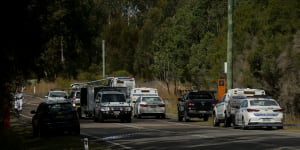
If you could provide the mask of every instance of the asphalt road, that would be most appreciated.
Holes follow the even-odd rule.
[[[195,149],[199,150],[203,149],[208,150],[221,150],[228,149],[233,150],[237,149],[250,150],[300,150],[300,131],[275,130],[255,129],[243,130],[230,128],[214,127],[200,120],[194,120],[190,122],[178,122],[174,116],[168,115],[166,119],[155,119],[150,117],[142,119],[133,119],[131,123],[122,123],[118,120],[107,120],[103,123],[96,123],[88,119],[81,119],[81,136],[89,138],[89,142],[98,142],[107,144],[114,150],[121,150],[125,149],[134,150],[175,150],[180,149],[191,150]],[[25,97],[23,111],[23,117],[30,119],[31,114],[28,112],[36,108],[37,104],[42,101],[40,98],[32,97]],[[91,146],[90,149],[94,149]]]

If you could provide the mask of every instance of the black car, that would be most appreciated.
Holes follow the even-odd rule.
[[[212,110],[214,105],[217,101],[215,98],[214,93],[214,91],[207,91],[199,90],[195,90],[193,91],[189,91],[183,95],[183,98],[178,98],[179,101],[177,105],[178,115],[178,121],[182,121],[184,118],[184,121],[188,121],[192,118],[195,117],[199,118],[203,118],[204,121],[208,121],[209,116],[212,114]]]
[[[73,107],[71,102],[41,102],[38,107],[36,111],[32,109],[31,113],[35,115],[32,118],[33,137],[34,136],[45,136],[54,133],[69,133],[75,135],[79,135],[80,133],[80,127],[79,118],[75,108]]]

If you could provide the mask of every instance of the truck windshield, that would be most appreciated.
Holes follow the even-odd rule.
[[[213,98],[210,94],[206,93],[194,93],[190,95],[189,94],[189,99],[212,99]]]
[[[122,94],[104,94],[102,98],[102,102],[125,102],[126,100],[124,95]]]

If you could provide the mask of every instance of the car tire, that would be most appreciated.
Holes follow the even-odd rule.
[[[189,119],[186,111],[184,113],[184,117],[183,118],[185,122],[189,122],[190,121],[190,117]]]
[[[133,122],[132,121],[132,118],[130,117],[129,117],[125,120],[129,123]]]
[[[40,125],[38,128],[38,136],[41,137],[45,137],[46,135],[46,131],[43,129],[42,128]]]
[[[183,121],[183,118],[179,110],[178,111],[178,121]]]
[[[225,116],[224,125],[224,127],[230,127],[231,125],[231,118],[229,116],[228,118],[226,114]]]
[[[163,113],[161,116],[161,119],[165,119],[166,117],[165,113],[164,115]]]
[[[33,137],[38,137],[38,131],[35,126],[34,128],[33,126],[32,133]]]
[[[283,129],[283,126],[277,126],[279,127],[275,127],[278,129]]]
[[[96,115],[94,115],[94,122],[98,122],[99,120],[99,113],[96,117]],[[94,114],[95,114],[95,113],[94,112]]]
[[[242,124],[241,129],[246,130],[249,128],[246,126],[244,118],[242,118]]]
[[[99,122],[103,123],[104,121],[104,117],[102,113],[103,112],[99,112],[98,118]]]
[[[138,119],[141,119],[142,117],[141,113],[140,115],[139,113],[137,116]]]
[[[203,117],[203,121],[208,121],[209,117],[210,116],[206,115]]]
[[[216,127],[220,126],[220,122],[219,121],[216,117],[216,114],[214,114],[213,117],[213,126]]]

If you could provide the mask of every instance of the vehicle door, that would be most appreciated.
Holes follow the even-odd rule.
[[[239,109],[238,110],[237,114],[238,116],[238,121],[241,126],[242,124],[243,119],[246,120],[248,119],[244,117],[247,117],[247,112],[248,114],[247,110],[248,104],[248,100],[244,100],[241,104]]]
[[[226,94],[224,95],[223,96],[220,102],[215,105],[215,112],[217,117],[220,118],[224,118],[225,114],[224,113],[225,106],[226,98],[227,95]]]
[[[237,125],[241,125],[241,124],[242,112],[241,114],[242,111],[241,110],[245,104],[244,105],[245,102],[244,101],[246,100],[242,101],[235,113],[235,121]]]

